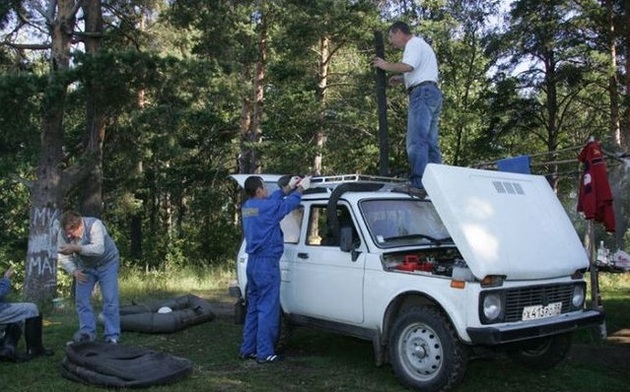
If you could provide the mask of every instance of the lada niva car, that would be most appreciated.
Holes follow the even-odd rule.
[[[393,179],[355,175],[313,178],[311,188],[304,192],[300,207],[287,216],[282,223],[286,249],[281,259],[281,305],[284,325],[308,326],[372,341],[376,365],[389,363],[402,384],[425,391],[437,391],[451,388],[464,377],[469,356],[479,350],[503,350],[516,360],[533,368],[545,369],[555,365],[565,357],[570,347],[572,333],[579,328],[603,323],[603,312],[585,308],[586,285],[584,275],[589,263],[587,255],[563,207],[544,177],[430,164],[424,174],[425,191],[411,188]],[[237,296],[237,318],[242,319],[247,284],[245,271],[248,257],[243,243],[237,255],[237,283],[230,291]],[[272,189],[280,176],[262,176]],[[248,175],[235,175],[241,186]]]

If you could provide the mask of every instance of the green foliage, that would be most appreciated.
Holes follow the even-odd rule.
[[[74,280],[73,276],[68,274],[62,269],[58,267],[57,272],[57,297],[64,298],[72,298],[75,294],[71,291],[74,287]]]
[[[13,269],[13,274],[11,278],[11,283],[13,287],[13,291],[9,293],[10,298],[19,298],[22,289],[24,284],[24,271],[23,264],[21,261],[13,259],[5,253],[5,249],[0,247],[0,278],[4,278],[4,273],[11,268]]]
[[[624,84],[623,68],[612,65],[609,42],[621,42],[620,37],[608,37],[611,31],[607,11],[596,2],[517,0],[504,22],[499,1],[436,0],[432,1],[265,1],[259,2],[181,0],[173,1],[110,1],[103,8],[105,27],[102,51],[88,55],[75,48],[70,70],[49,79],[50,55],[41,55],[0,44],[0,217],[6,225],[0,235],[0,254],[11,260],[24,260],[28,242],[30,182],[35,178],[41,144],[43,107],[69,85],[64,116],[64,168],[78,162],[86,148],[87,113],[85,104],[93,86],[104,93],[91,99],[105,112],[105,127],[103,155],[103,217],[127,264],[156,271],[221,264],[234,254],[239,243],[238,194],[227,175],[237,172],[239,155],[250,150],[259,155],[264,172],[307,174],[313,171],[315,157],[321,156],[323,174],[348,173],[377,174],[380,155],[375,83],[373,32],[385,32],[392,21],[402,19],[433,44],[438,55],[444,104],[440,125],[440,141],[446,164],[468,166],[521,154],[532,154],[582,145],[589,135],[610,142],[608,150],[617,149],[610,129],[612,102],[608,84],[614,75]],[[387,88],[388,160],[391,173],[408,172],[405,144],[407,96],[401,88]],[[0,42],[18,42],[16,6],[22,6],[22,17],[38,15],[28,2],[13,1],[0,4]],[[242,135],[254,96],[254,79],[260,70],[264,81],[259,143],[245,142]],[[558,191],[569,211],[573,212],[577,179],[574,167],[561,170]],[[81,202],[81,188],[68,193],[65,204],[76,207]],[[386,44],[386,59],[397,62],[403,54]],[[627,58],[624,47],[618,45],[618,59]],[[259,42],[264,20],[266,31],[264,44]],[[620,99],[621,113],[629,103]],[[266,47],[263,64],[259,48]],[[322,51],[322,42],[328,42],[328,52]],[[575,217],[576,226],[581,231],[581,219]],[[68,283],[60,280],[62,292]]]
[[[29,214],[28,207],[28,189],[23,185],[13,181],[0,178],[0,206],[5,224],[3,230],[0,231],[0,261],[4,260],[11,261],[25,260],[28,232],[28,218]]]
[[[39,117],[41,101],[45,86],[45,79],[35,75],[10,75],[0,75],[0,130],[0,154],[3,158],[0,162],[0,174],[15,173],[29,169],[36,156],[38,148],[40,121]]]

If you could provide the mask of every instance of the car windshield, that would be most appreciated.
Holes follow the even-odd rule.
[[[437,244],[452,243],[449,233],[439,217],[432,203],[424,200],[411,199],[407,200],[395,199],[375,199],[362,201],[360,207],[371,234],[376,244],[383,247],[425,244]]]

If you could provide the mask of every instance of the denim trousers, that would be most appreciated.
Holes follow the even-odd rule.
[[[275,344],[279,334],[280,306],[279,294],[280,290],[280,274],[279,261],[280,257],[255,257],[249,256],[247,268],[247,288],[246,293],[247,309],[243,333],[243,342],[240,349],[240,354],[247,355],[256,353],[258,358],[265,358],[275,353]]]
[[[13,303],[4,303],[0,304],[0,324],[4,324],[15,323],[20,322],[28,318],[36,317],[39,315],[39,311],[37,305],[33,303],[23,302],[17,302]]]
[[[91,339],[95,339],[96,335],[96,320],[91,302],[91,298],[93,290],[98,281],[102,297],[102,309],[104,328],[104,339],[119,339],[120,333],[119,297],[118,280],[119,260],[115,260],[96,268],[82,268],[88,279],[85,283],[77,280],[75,293],[76,299],[76,308],[79,320],[80,328],[80,332],[89,334]]]
[[[409,98],[408,119],[407,124],[406,147],[407,154],[411,170],[410,180],[415,187],[422,187],[422,178],[425,168],[428,163],[442,163],[442,155],[438,143],[438,125],[440,114],[442,107],[443,96],[440,90],[436,85],[431,84],[427,84],[422,86],[417,87],[411,91]]]

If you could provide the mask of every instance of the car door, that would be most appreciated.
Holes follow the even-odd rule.
[[[364,252],[360,252],[358,258],[353,261],[351,253],[341,251],[328,227],[326,220],[326,210],[327,206],[325,202],[304,203],[306,232],[298,244],[286,246],[284,255],[286,263],[283,267],[283,302],[286,312],[322,319],[347,323],[359,324],[363,322],[363,288],[365,259]],[[356,223],[351,214],[348,206],[340,203],[337,208],[340,223],[354,226],[357,242]]]

